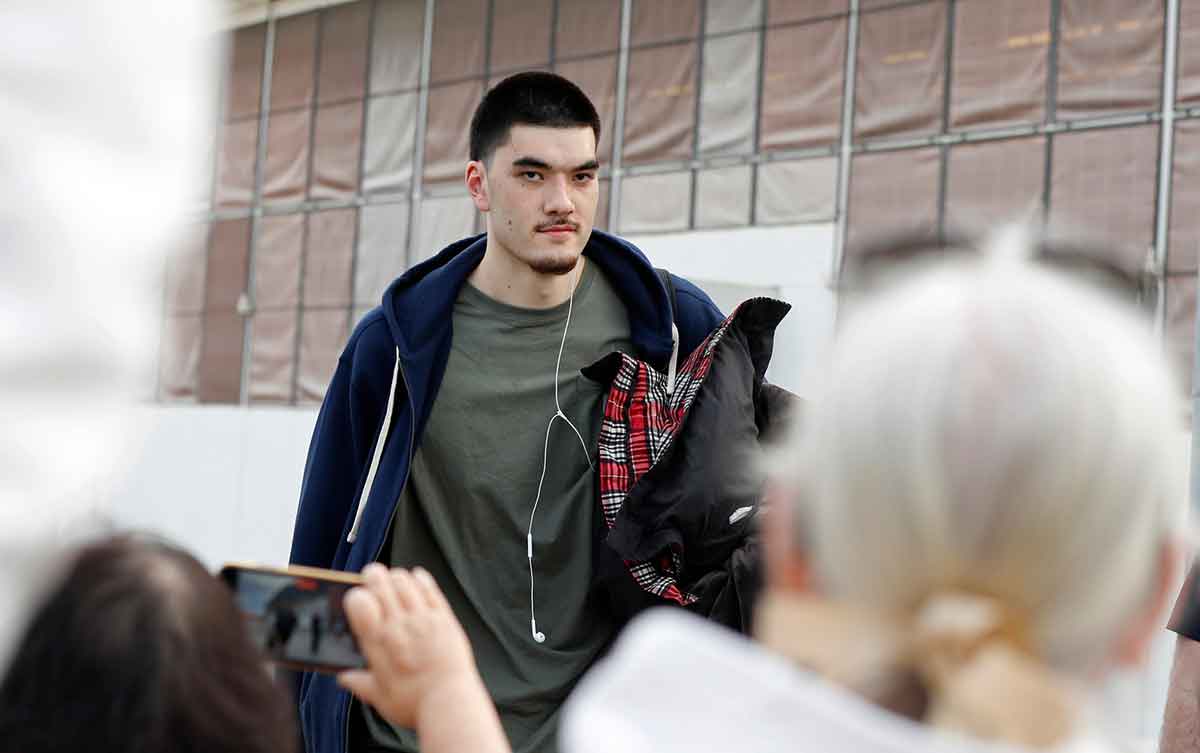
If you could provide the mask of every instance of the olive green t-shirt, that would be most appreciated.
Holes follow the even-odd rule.
[[[632,352],[627,312],[604,275],[591,263],[581,271],[558,379],[559,403],[586,443],[588,457],[572,429],[560,419],[553,422],[547,443],[547,425],[555,414],[554,369],[568,311],[567,304],[543,310],[517,308],[491,299],[466,283],[454,305],[452,346],[445,374],[398,505],[385,560],[397,567],[424,566],[436,578],[469,636],[482,677],[492,695],[515,753],[543,753],[555,751],[558,710],[575,684],[615,634],[615,626],[605,608],[589,596],[598,499],[595,466],[604,389],[580,375],[579,370],[614,350]],[[393,728],[368,707],[364,714],[368,731],[375,744],[402,751],[418,750],[413,731]],[[545,479],[533,523],[534,610],[545,643],[536,643],[531,632],[530,577],[525,540],[542,470],[544,445],[548,447]]]

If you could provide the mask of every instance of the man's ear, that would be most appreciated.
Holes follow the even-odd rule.
[[[486,166],[482,161],[472,160],[467,163],[465,175],[465,183],[474,204],[479,212],[488,212],[490,208],[490,200],[488,192]]]
[[[1182,548],[1177,541],[1169,541],[1162,544],[1156,571],[1152,583],[1152,591],[1148,593],[1141,610],[1137,613],[1118,636],[1113,652],[1113,660],[1116,665],[1129,668],[1136,668],[1144,662],[1152,641],[1164,628],[1164,617],[1168,601],[1177,591],[1178,575],[1182,558]]]

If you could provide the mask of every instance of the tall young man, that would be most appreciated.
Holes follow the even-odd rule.
[[[487,234],[458,241],[396,280],[353,333],[338,363],[313,433],[290,556],[295,563],[355,571],[372,562],[404,567],[422,566],[436,578],[471,640],[477,664],[517,753],[553,752],[558,711],[570,690],[620,628],[591,589],[600,522],[595,469],[603,390],[578,371],[616,349],[627,352],[666,370],[674,348],[689,354],[719,323],[722,315],[702,290],[674,277],[676,310],[658,274],[639,250],[623,240],[592,229],[598,201],[597,154],[600,124],[593,104],[574,84],[550,73],[526,73],[509,77],[487,93],[472,119],[465,187],[487,220]],[[341,753],[351,750],[416,751],[415,733],[389,725],[370,708],[357,703],[328,676],[307,675],[301,685],[301,720],[309,753]]]

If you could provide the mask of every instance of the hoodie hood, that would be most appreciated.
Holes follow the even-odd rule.
[[[487,239],[486,233],[452,243],[430,259],[413,267],[389,286],[383,296],[382,309],[402,361],[419,360],[438,350],[449,333],[445,325],[450,317],[461,286],[483,258]],[[652,265],[643,252],[630,242],[594,229],[582,253],[606,274],[628,311],[634,345],[652,363],[665,370],[672,350],[672,319],[668,295]]]

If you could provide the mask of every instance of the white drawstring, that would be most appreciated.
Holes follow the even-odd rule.
[[[676,378],[676,374],[680,335],[676,325],[672,321],[672,350],[668,366],[666,390],[668,395],[673,394]]]
[[[363,489],[359,497],[353,525],[347,537],[347,543],[355,543],[361,519],[375,479],[382,455],[384,443],[391,423],[394,406],[396,388],[399,375],[400,361],[399,347],[395,347],[395,361],[388,401],[382,425],[376,441],[372,460]]]

